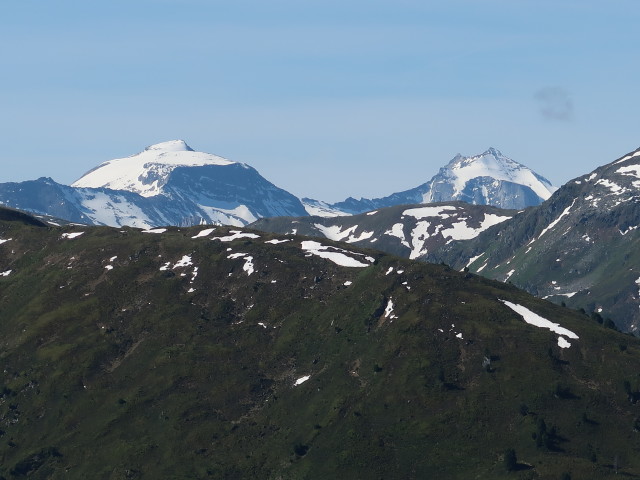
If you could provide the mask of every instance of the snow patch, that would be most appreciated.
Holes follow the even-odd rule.
[[[2,277],[8,277],[12,272],[12,270],[7,270],[9,271],[1,272],[0,275]]]
[[[311,376],[309,375],[298,378],[295,382],[293,386],[297,386],[305,382],[310,379]]]
[[[168,230],[165,228],[155,228],[157,229],[152,229],[144,230],[141,232],[146,233],[161,234],[166,232]]]
[[[4,243],[13,240],[10,238],[8,239],[0,239],[0,245]]]
[[[561,348],[569,348],[571,347],[571,343],[567,341],[564,337],[560,336],[558,338],[558,346]]]
[[[574,339],[579,339],[578,335],[567,329],[542,317],[523,306],[509,302],[505,300],[499,300],[515,312],[522,316],[522,317],[526,323],[542,328],[546,328],[555,333]]]
[[[404,225],[401,223],[396,223],[388,230],[383,234],[393,236],[400,239],[402,245],[406,246],[407,248],[411,249],[411,247],[407,241],[406,242],[405,236],[403,230]]]
[[[214,231],[215,231],[215,228],[210,228],[201,231],[196,235],[192,237],[193,239],[205,237],[209,235]]]
[[[284,239],[280,240],[276,239],[272,239],[274,240],[265,241],[265,243],[270,244],[275,244],[273,245],[284,243],[291,241],[293,240],[289,239]]]
[[[394,309],[394,305],[392,300],[390,297],[389,299],[385,309],[384,317],[392,320],[398,318],[397,316],[393,314]]]
[[[334,247],[324,246],[315,241],[303,241],[301,244],[303,250],[320,257],[329,260],[338,265],[346,267],[366,267],[370,265],[363,263],[349,255],[363,256],[364,255]],[[370,262],[373,262],[374,258],[369,257],[364,258]],[[332,251],[327,251],[328,249],[332,249]]]
[[[217,240],[225,242],[230,242],[238,239],[245,238],[255,239],[260,238],[260,236],[252,233],[245,232],[234,230],[230,231],[231,235],[220,237],[215,237],[211,240]]]
[[[537,238],[531,241],[528,245],[539,239],[547,232],[555,227],[560,221],[564,216],[568,215],[570,211],[575,203],[577,199],[578,198],[574,198],[571,205],[564,210],[557,219],[552,222],[539,234]]]
[[[61,236],[61,238],[72,239],[76,238],[84,234],[86,232],[75,232],[71,233],[63,233]]]
[[[193,265],[191,256],[187,255],[184,255],[181,260],[180,260],[176,263],[175,264],[173,268],[178,268]]]
[[[243,271],[247,272],[247,275],[250,276],[254,271],[253,257],[248,255],[247,253],[235,253],[228,255],[227,259],[233,259],[242,258],[245,260],[245,264],[243,266]]]

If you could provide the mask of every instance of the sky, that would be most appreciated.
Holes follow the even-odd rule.
[[[425,183],[458,153],[472,156],[493,147],[559,185],[640,147],[639,114],[640,43],[637,36],[640,7],[638,0],[452,0],[442,1],[420,0],[108,0],[19,0],[0,4],[0,182],[22,181],[46,176],[67,185],[101,162],[138,153],[150,144],[183,138],[192,148],[250,164],[270,181],[298,196],[336,202],[347,197],[381,197]]]

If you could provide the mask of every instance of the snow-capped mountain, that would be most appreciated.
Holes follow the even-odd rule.
[[[503,281],[509,281],[539,296],[592,312],[611,317],[621,329],[637,333],[640,329],[640,248],[640,148],[564,185],[540,206],[528,210],[503,223],[489,234],[482,233],[474,239],[449,244],[425,257],[429,261],[444,261],[459,269],[468,264],[471,271]]]
[[[195,151],[182,140],[173,140],[149,146],[144,151],[129,157],[106,161],[88,172],[72,184],[73,187],[90,188],[108,188],[114,190],[126,190],[148,197],[165,193],[165,188],[174,170],[181,167],[224,166],[237,165],[237,163],[212,154]],[[246,169],[251,168],[244,164],[239,164]]]
[[[335,216],[339,214],[355,214],[395,205],[459,201],[481,205],[490,205],[506,209],[520,209],[530,206],[538,205],[550,197],[556,189],[549,181],[525,166],[507,157],[493,147],[479,155],[468,157],[458,154],[429,181],[415,188],[380,198],[358,200],[351,197],[342,202],[327,204],[310,199],[302,199],[310,214],[326,216]]]
[[[30,182],[0,184],[0,204],[37,213],[55,216],[75,222],[115,226],[129,226],[145,228],[163,225],[223,224],[241,226],[265,216],[299,216],[307,214],[300,201],[294,196],[269,182],[250,166],[206,153],[193,151],[182,139],[153,145],[133,156],[105,162],[83,176],[71,186],[61,185],[46,177]]]

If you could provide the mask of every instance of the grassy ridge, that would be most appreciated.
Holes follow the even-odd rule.
[[[640,433],[634,430],[640,411],[640,402],[631,403],[640,387],[640,346],[637,339],[603,328],[582,314],[538,300],[512,287],[437,265],[425,265],[367,251],[376,261],[368,268],[344,268],[300,250],[300,237],[278,245],[264,243],[271,235],[225,242],[192,237],[202,229],[172,229],[160,235],[128,229],[87,228],[80,238],[61,239],[62,229],[37,228],[13,221],[0,223],[0,239],[13,239],[0,245],[0,271],[14,270],[0,282],[0,475],[5,478],[287,478],[559,478],[567,472],[574,478],[613,478],[616,461],[621,473],[640,476]],[[519,303],[579,334],[569,350],[557,347],[557,334],[527,325],[498,299]],[[517,455],[516,471],[507,472],[502,455],[511,447]],[[228,258],[233,252],[251,255],[255,271],[248,276],[244,258]],[[191,255],[193,266],[173,267],[185,255]],[[228,229],[219,227],[210,237],[226,235]],[[384,316],[390,300],[394,311]]]

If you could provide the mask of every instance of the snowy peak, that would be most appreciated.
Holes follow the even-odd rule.
[[[163,193],[163,187],[168,181],[170,175],[177,167],[218,166],[229,166],[237,163],[218,156],[207,153],[195,151],[182,140],[172,140],[147,147],[144,151],[129,157],[116,159],[105,162],[89,172],[72,184],[73,187],[94,188],[107,188],[117,190],[124,190],[139,194],[146,197],[154,196]]]
[[[309,213],[326,217],[335,216],[337,212],[356,214],[394,205],[461,201],[469,204],[494,206],[499,208],[520,210],[526,207],[538,205],[549,198],[556,189],[550,182],[527,167],[509,158],[494,148],[489,148],[482,154],[468,157],[458,154],[443,167],[429,181],[409,190],[399,192],[380,198],[356,200],[350,197],[344,201],[324,206],[320,209],[310,209],[308,204],[313,201],[305,202]]]
[[[144,151],[159,151],[168,152],[191,151],[195,151],[183,140],[172,140],[170,141],[163,142],[146,147]]]
[[[498,149],[490,148],[480,155],[469,157],[457,156],[444,168],[449,170],[455,180],[456,192],[462,192],[467,184],[472,180],[483,177],[490,177],[496,180],[510,182],[528,187],[544,200],[548,199],[555,189],[548,180],[536,174],[527,167],[505,156]]]
[[[537,174],[527,167],[507,157],[495,148],[491,148],[479,155],[468,157],[458,154],[427,184],[429,188],[424,194],[423,201],[428,202],[459,200],[476,204],[485,204],[499,206],[503,208],[520,208],[538,204],[549,198],[556,189],[548,180]]]

